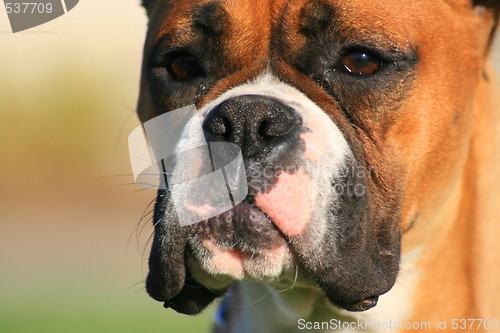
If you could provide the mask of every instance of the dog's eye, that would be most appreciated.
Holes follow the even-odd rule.
[[[172,59],[172,60],[167,67],[168,72],[171,74],[174,79],[179,81],[192,79],[199,76],[203,75],[203,71],[200,65],[195,57],[189,54],[181,54]]]
[[[342,62],[347,71],[353,74],[364,75],[370,75],[376,73],[376,72],[382,64],[380,60],[373,56],[367,53],[363,52],[353,52],[346,55],[342,58]]]

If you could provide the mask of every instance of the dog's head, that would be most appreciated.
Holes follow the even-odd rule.
[[[146,287],[152,297],[181,312],[195,314],[226,290],[235,278],[292,284],[297,274],[302,283],[321,288],[333,304],[352,311],[365,310],[374,306],[378,297],[391,289],[397,276],[401,249],[401,236],[449,198],[452,188],[458,184],[470,141],[475,89],[480,79],[498,9],[495,1],[476,3],[466,0],[371,1],[303,0],[298,1],[236,0],[181,1],[151,0],[145,3],[150,19],[145,51],[138,113],[143,122],[169,111],[193,104],[197,106],[207,141],[232,142],[240,147],[246,168],[248,194],[243,201],[225,213],[188,226],[179,225],[169,189],[159,191],[154,216],[155,232]]]

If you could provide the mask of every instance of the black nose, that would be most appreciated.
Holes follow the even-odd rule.
[[[293,141],[294,138],[298,138],[301,120],[298,114],[291,108],[283,104],[274,98],[256,95],[243,95],[228,99],[221,103],[210,112],[204,122],[203,128],[206,133],[208,141],[223,141],[235,143],[241,147],[244,156],[249,157],[261,153],[266,154],[276,147],[288,141]]]

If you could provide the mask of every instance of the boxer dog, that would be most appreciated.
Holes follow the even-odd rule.
[[[156,202],[153,239],[146,288],[150,296],[182,314],[197,314],[218,298],[221,305],[216,317],[215,332],[291,332],[309,330],[317,332],[400,331],[495,331],[494,320],[500,318],[500,191],[499,114],[494,102],[495,90],[489,52],[500,9],[500,1],[447,0],[383,1],[359,0],[149,0],[144,2],[149,17],[138,111],[142,123],[169,111],[195,103],[208,141],[230,142],[240,146],[245,165],[249,192],[245,200],[224,214],[187,226],[179,226],[168,189],[159,191]]]

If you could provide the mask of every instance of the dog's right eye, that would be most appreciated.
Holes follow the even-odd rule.
[[[195,57],[189,54],[181,54],[176,56],[171,60],[166,68],[171,75],[174,80],[180,81],[192,79],[203,75],[203,70],[201,66]]]

